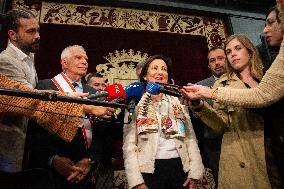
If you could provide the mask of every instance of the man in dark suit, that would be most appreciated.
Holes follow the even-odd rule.
[[[82,118],[82,123],[79,127],[76,135],[70,143],[66,142],[59,138],[54,136],[37,126],[32,125],[28,137],[31,150],[30,157],[30,167],[38,167],[47,168],[50,172],[51,178],[51,182],[47,183],[42,182],[40,187],[46,187],[60,189],[83,189],[94,188],[93,175],[93,170],[99,165],[103,155],[102,152],[102,142],[98,141],[101,137],[94,137],[93,126],[93,121],[86,118]],[[83,47],[77,45],[73,45],[64,49],[61,55],[61,61],[63,72],[51,79],[47,79],[39,82],[36,89],[45,90],[49,89],[58,90],[65,93],[74,92],[88,92],[93,94],[97,91],[84,83],[82,79],[86,74],[88,66],[87,60],[88,58]],[[107,114],[110,116],[112,113],[111,109],[104,107],[98,107],[98,113]]]
[[[194,128],[196,131],[200,149],[201,150],[203,162],[205,167],[211,169],[214,179],[217,187],[218,185],[218,178],[219,162],[221,146],[222,139],[223,135],[215,132],[198,118],[194,117],[192,121]],[[212,76],[201,81],[197,82],[197,84],[211,87],[220,76],[225,73],[225,64],[226,58],[224,50],[220,47],[214,47],[209,50],[208,57],[208,66],[212,73]],[[208,101],[209,104],[212,105],[212,101]]]

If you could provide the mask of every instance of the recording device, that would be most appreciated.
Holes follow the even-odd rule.
[[[113,100],[121,98],[121,99],[125,99],[126,97],[125,91],[124,90],[121,84],[112,84],[114,85],[110,85],[106,87],[104,91],[106,91],[108,94],[107,99],[106,97],[107,101],[113,101]]]
[[[144,90],[143,86],[141,82],[135,82],[133,83],[132,83],[125,88],[126,95],[126,99],[128,103],[128,112],[129,110],[128,123],[130,123],[131,122],[133,113],[135,108],[135,105],[139,102],[142,97]]]
[[[87,98],[91,100],[106,101],[113,101],[115,98],[115,102],[118,103],[123,103],[125,100],[125,93],[124,89],[123,89],[121,84],[114,84],[106,87],[104,91],[98,91],[94,94],[89,95]]]
[[[144,90],[143,86],[141,82],[134,82],[132,83],[125,88],[126,96],[126,98],[127,102],[134,101],[136,105],[142,97]]]
[[[66,96],[62,96],[56,93],[41,92],[25,91],[20,90],[16,89],[0,88],[0,94],[3,95],[14,96],[21,97],[38,99],[46,101],[57,101],[74,103],[83,104],[100,106],[118,108],[126,108],[126,105],[113,102],[98,101],[96,100],[86,99],[70,97]]]
[[[109,93],[106,91],[98,91],[94,94],[90,94],[87,98],[93,100],[99,100],[103,101],[107,98],[105,97],[108,97]]]
[[[153,95],[156,95],[160,93],[163,93],[171,96],[180,97],[182,96],[180,92],[177,89],[182,87],[177,87],[176,85],[173,89],[173,85],[167,85],[163,86],[158,84],[154,82],[148,82],[147,86],[146,87],[146,91],[149,93]],[[200,99],[196,99],[198,100],[192,100],[191,102],[193,106],[198,106],[200,103]],[[167,86],[169,87],[166,87]]]
[[[126,95],[124,90],[121,84],[112,84],[114,85],[110,85],[105,88],[104,91],[98,91],[94,94],[89,95],[87,98],[90,99],[94,99],[98,101],[107,102],[124,105],[126,109],[129,106],[125,105],[125,101]],[[90,118],[96,121],[102,122],[121,123],[120,121],[116,122],[117,118],[115,115],[115,119],[109,120],[100,119],[96,118]]]
[[[148,82],[147,86],[146,87],[146,91],[151,94],[154,95],[158,95],[159,93],[163,93],[171,96],[180,97],[182,96],[180,92],[178,91],[171,90],[167,89],[163,86],[160,85],[154,82]]]

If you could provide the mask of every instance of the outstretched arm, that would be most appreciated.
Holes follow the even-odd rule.
[[[284,41],[283,39],[278,55],[272,64],[270,68],[266,73],[258,86],[254,88],[248,89],[231,89],[222,87],[218,87],[218,89],[210,89],[210,88],[197,85],[191,86],[185,86],[181,91],[186,98],[193,99],[201,98],[206,99],[213,99],[220,103],[228,105],[247,107],[254,108],[269,106],[282,98],[284,94]],[[284,24],[284,0],[276,0],[278,6],[280,11],[280,16],[282,28]]]
[[[184,86],[181,91],[183,95],[187,98],[192,99],[200,99],[198,98],[207,99],[212,99],[222,104],[254,108],[269,106],[282,98],[284,94],[284,41],[282,41],[281,47],[278,55],[271,66],[262,79],[260,83],[257,87],[249,89],[234,89],[230,88],[220,87],[213,89],[206,87],[198,85],[188,86]]]
[[[28,117],[37,119],[40,125],[50,132],[50,133],[54,134],[67,141],[71,141],[75,135],[77,131],[78,126],[80,123],[83,112],[93,114],[98,117],[106,118],[110,117],[110,115],[114,110],[111,108],[102,107],[63,102],[57,102],[43,101],[36,99],[12,96],[0,95],[0,113],[14,113],[23,115]],[[32,88],[15,81],[9,79],[5,76],[0,74],[0,87],[17,89],[24,90],[32,90]]]

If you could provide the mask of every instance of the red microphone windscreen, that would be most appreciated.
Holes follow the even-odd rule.
[[[109,92],[108,93],[108,95],[107,100],[110,101],[114,100],[115,99],[120,98],[125,99],[126,97],[125,91],[124,90],[121,84],[112,84],[114,85],[110,85],[105,88],[105,91]]]

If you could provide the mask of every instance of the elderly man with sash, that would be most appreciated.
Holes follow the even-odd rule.
[[[75,137],[70,144],[55,136],[50,134],[37,125],[32,123],[29,133],[29,141],[31,150],[30,161],[30,167],[40,167],[47,168],[51,173],[53,182],[43,182],[41,186],[51,183],[55,189],[66,189],[70,188],[75,189],[85,188],[83,189],[93,188],[93,169],[98,166],[102,155],[98,149],[100,149],[101,141],[95,141],[96,137],[93,137],[93,122],[87,118],[81,120],[82,121]],[[82,46],[75,45],[65,48],[62,52],[61,57],[61,61],[63,72],[51,79],[47,79],[39,82],[37,89],[44,90],[50,89],[60,91],[64,93],[79,92],[94,94],[97,91],[84,83],[82,79],[86,74],[88,66],[87,62],[88,58],[84,49]],[[98,106],[98,114],[104,114],[108,116],[111,116],[113,112],[111,108],[103,107]]]

